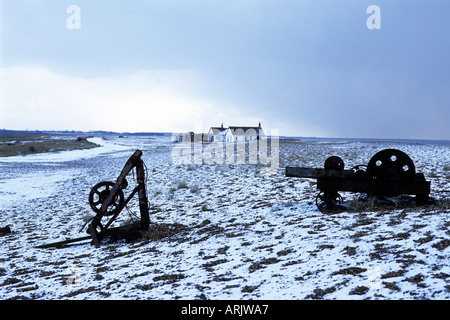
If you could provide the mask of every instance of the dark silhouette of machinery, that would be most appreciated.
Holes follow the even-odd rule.
[[[324,169],[314,168],[292,167],[286,167],[285,175],[288,177],[311,178],[317,179],[317,187],[320,191],[316,198],[316,205],[321,212],[335,210],[341,206],[343,199],[338,191],[364,193],[376,196],[397,196],[405,194],[416,196],[416,202],[421,203],[425,203],[428,201],[430,192],[430,182],[426,181],[422,173],[416,173],[415,166],[410,157],[405,153],[396,149],[386,149],[377,153],[372,157],[367,165],[358,165],[348,170],[344,170],[344,161],[340,158],[336,156],[332,156],[326,159],[324,165]]]
[[[142,151],[136,150],[126,163],[115,183],[107,180],[97,184],[92,188],[89,194],[89,202],[91,207],[96,214],[91,220],[87,229],[88,236],[56,242],[39,246],[37,248],[59,247],[67,244],[85,240],[92,239],[91,243],[98,247],[103,238],[108,237],[119,239],[122,238],[127,240],[140,237],[142,231],[148,230],[150,222],[149,218],[148,201],[145,183],[145,171],[143,159],[141,159]],[[122,227],[110,228],[111,225],[117,217],[136,194],[138,193],[140,213],[140,222]],[[136,175],[137,185],[125,200],[124,190],[128,187],[128,182],[126,178],[133,168],[136,168]]]

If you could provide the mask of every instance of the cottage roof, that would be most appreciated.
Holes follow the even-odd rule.
[[[260,127],[252,127],[234,126],[230,126],[229,128],[230,132],[234,135],[239,135],[239,134],[243,135],[248,134],[252,132],[256,133],[254,134],[259,134],[260,130],[262,130],[262,128]],[[255,131],[246,132],[250,130],[254,130]]]
[[[222,122],[221,127],[211,127],[210,129],[210,133],[208,134],[217,135],[228,135],[229,132],[232,135],[253,135],[255,136],[264,135],[264,132],[261,126],[261,123],[258,124],[258,126],[229,126],[228,128],[224,127]]]
[[[211,130],[213,134],[218,134],[222,132],[225,132],[227,128],[221,127],[211,127],[210,130]]]

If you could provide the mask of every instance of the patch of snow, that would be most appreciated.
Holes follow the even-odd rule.
[[[369,210],[362,212],[344,212],[328,215],[318,211],[314,203],[317,192],[314,180],[286,178],[282,169],[272,176],[262,175],[258,165],[174,165],[171,160],[171,142],[164,138],[133,137],[99,142],[104,146],[74,154],[70,152],[42,156],[19,162],[17,157],[2,159],[0,175],[0,226],[10,225],[12,233],[0,238],[0,298],[63,299],[367,299],[449,299],[450,252],[449,215],[450,172],[443,168],[450,163],[450,150],[448,146],[358,142],[342,144],[290,143],[280,142],[280,163],[282,167],[289,165],[322,167],[324,159],[332,154],[343,158],[347,167],[368,162],[373,154],[388,147],[402,149],[413,159],[417,171],[423,172],[432,183],[432,197],[441,202],[440,206]],[[94,216],[89,206],[87,196],[92,186],[103,180],[115,181],[129,156],[137,148],[141,149],[147,169],[147,188],[152,228],[166,225],[174,230],[169,236],[128,243],[107,243],[96,249],[87,241],[62,248],[36,249],[38,245],[87,235],[79,230],[86,218]],[[119,225],[134,217],[124,210],[113,225]],[[128,206],[131,212],[139,213],[138,202],[133,199]],[[136,179],[130,174],[125,195],[129,194]],[[346,193],[343,201],[351,201],[356,195]]]

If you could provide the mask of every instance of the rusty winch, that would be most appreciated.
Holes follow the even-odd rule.
[[[337,209],[341,206],[343,199],[338,191],[364,193],[376,196],[383,196],[392,197],[402,195],[416,195],[416,203],[425,203],[428,201],[430,192],[430,182],[425,180],[423,173],[416,173],[415,166],[410,157],[402,151],[395,149],[385,149],[377,153],[372,157],[367,165],[357,165],[348,170],[344,170],[344,162],[339,156],[332,156],[326,159],[323,168],[286,167],[285,175],[288,177],[311,178],[317,179],[317,187],[320,191],[316,198],[316,204],[319,210],[323,212]]]
[[[88,236],[39,246],[39,248],[58,247],[66,244],[85,240],[92,239],[91,244],[98,246],[103,238],[110,236],[119,237],[122,235],[125,237],[130,234],[135,234],[148,229],[150,222],[149,218],[148,201],[145,183],[145,171],[143,159],[141,159],[142,151],[136,150],[126,163],[119,176],[115,182],[105,181],[96,184],[91,190],[88,197],[90,206],[96,214],[89,223],[87,230]],[[112,223],[136,194],[138,193],[140,213],[140,223],[121,227],[110,228]],[[137,185],[125,199],[124,191],[128,186],[128,182],[126,178],[133,168],[136,168],[136,175]]]
[[[105,234],[108,228],[137,192],[139,200],[140,216],[141,214],[140,226],[141,230],[147,230],[149,226],[148,198],[147,200],[145,181],[145,173],[143,160],[141,159],[142,151],[136,150],[133,155],[129,158],[115,183],[108,181],[101,182],[95,185],[91,190],[89,194],[89,204],[96,214],[88,228],[88,232],[92,237],[92,242],[97,246]],[[123,190],[128,187],[128,183],[126,177],[135,166],[136,168],[136,175],[137,185],[125,200]],[[103,225],[101,221],[104,218],[109,220]]]

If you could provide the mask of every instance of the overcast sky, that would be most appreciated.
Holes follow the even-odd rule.
[[[372,0],[258,0],[127,0],[2,0],[1,4],[0,67],[1,86],[0,127],[9,129],[147,131],[177,132],[190,130],[207,131],[210,126],[256,125],[260,120],[266,131],[278,128],[280,135],[334,137],[450,139],[450,0]],[[380,20],[366,12],[370,4],[380,7]],[[379,21],[382,29],[368,29],[367,19],[371,22]],[[71,5],[77,6],[81,13],[69,10]]]

